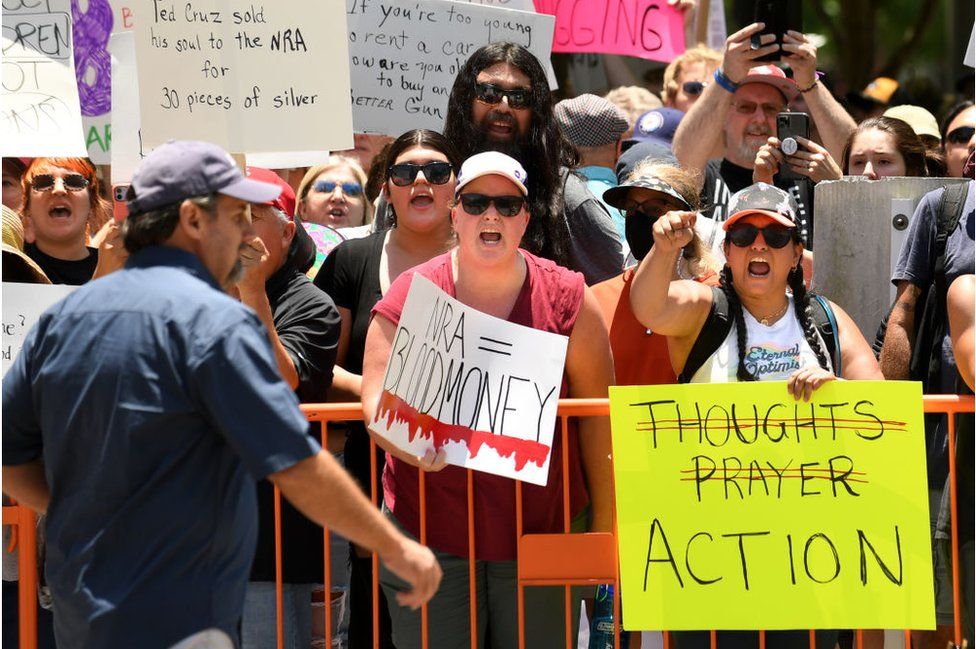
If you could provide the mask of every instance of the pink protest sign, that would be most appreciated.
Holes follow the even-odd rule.
[[[667,4],[666,0],[534,0],[538,12],[554,15],[556,19],[552,51],[568,53],[597,53],[620,54],[660,61],[669,62],[685,50],[684,16]]]

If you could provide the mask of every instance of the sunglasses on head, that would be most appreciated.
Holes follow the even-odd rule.
[[[431,184],[440,185],[447,183],[450,179],[453,171],[453,166],[449,162],[436,161],[423,164],[407,163],[393,164],[388,171],[388,177],[395,186],[410,186],[416,180],[418,173],[422,171],[426,180]]]
[[[313,189],[317,192],[324,193],[332,193],[339,186],[343,193],[352,196],[357,196],[363,194],[363,188],[361,184],[357,182],[337,182],[324,180],[320,180],[313,185]]]
[[[700,81],[690,81],[682,84],[682,88],[685,93],[692,96],[696,96],[700,95],[708,84]]]
[[[744,224],[731,227],[727,233],[727,239],[734,245],[738,247],[746,247],[752,244],[761,232],[765,242],[770,248],[777,249],[783,248],[794,239],[795,228],[788,228],[781,225],[770,225],[760,228],[751,224]]]
[[[80,191],[85,189],[90,185],[89,180],[82,175],[77,173],[72,173],[64,175],[60,179],[65,189],[69,191]],[[40,192],[52,191],[55,186],[56,182],[56,177],[51,174],[38,174],[33,177],[30,182],[33,190]]]
[[[521,196],[510,195],[504,196],[489,196],[481,194],[471,193],[460,195],[460,202],[464,211],[471,215],[481,215],[488,209],[489,205],[494,204],[496,210],[499,215],[506,217],[512,217],[517,215],[521,210],[526,200]]]
[[[477,99],[485,104],[494,105],[500,104],[503,98],[507,99],[508,106],[513,109],[524,109],[530,106],[532,95],[531,89],[522,88],[506,89],[487,83],[482,83],[478,82],[475,87]]]
[[[947,142],[955,144],[967,144],[972,138],[976,129],[972,126],[961,126],[947,133],[946,138]]]

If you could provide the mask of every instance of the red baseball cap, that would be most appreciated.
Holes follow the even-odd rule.
[[[799,90],[795,82],[786,76],[782,69],[774,65],[762,65],[750,69],[747,75],[743,80],[739,82],[739,86],[754,83],[764,83],[773,86],[783,94],[788,101],[792,100],[799,94]]]
[[[281,192],[278,197],[270,201],[265,202],[260,204],[268,205],[276,208],[285,213],[290,219],[294,220],[296,204],[296,199],[294,191],[289,184],[274,172],[268,169],[250,166],[246,166],[246,173],[247,177],[270,184],[274,184],[281,187]]]

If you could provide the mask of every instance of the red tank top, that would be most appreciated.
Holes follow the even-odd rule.
[[[526,279],[507,321],[569,337],[582,303],[585,282],[582,275],[521,250],[527,265]],[[474,472],[475,557],[479,560],[510,561],[516,559],[515,480],[480,472]],[[443,471],[426,474],[427,543],[430,547],[462,557],[468,557],[466,469],[448,465]],[[523,483],[523,533],[554,533],[563,531],[562,492],[563,488],[561,427],[557,419],[550,460],[548,484],[544,487]],[[388,455],[383,475],[385,504],[409,533],[419,537],[418,469]],[[449,252],[399,275],[372,312],[398,323],[413,274],[418,273],[430,280],[452,297],[456,295]],[[571,518],[580,513],[588,501],[580,458],[576,422],[570,419],[568,437],[570,508]],[[565,372],[559,397],[566,397],[568,385]]]

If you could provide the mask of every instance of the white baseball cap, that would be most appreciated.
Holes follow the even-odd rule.
[[[472,155],[462,163],[455,192],[459,195],[463,187],[477,178],[488,175],[500,175],[512,181],[519,189],[523,195],[527,195],[527,175],[524,169],[518,161],[508,155],[494,151],[488,151]]]

